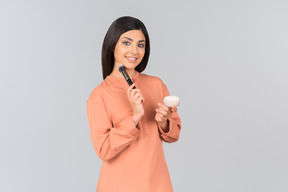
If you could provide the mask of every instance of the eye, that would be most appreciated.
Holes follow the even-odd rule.
[[[130,46],[130,42],[126,41],[122,42],[123,44],[128,46],[129,44]]]
[[[143,44],[138,44],[138,47],[143,48],[146,46]]]

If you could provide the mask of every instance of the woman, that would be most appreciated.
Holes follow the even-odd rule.
[[[176,107],[170,108],[166,107],[162,102],[164,97],[170,95],[164,83],[157,77],[147,75],[140,73],[146,68],[149,57],[150,47],[149,36],[143,23],[138,19],[131,17],[121,17],[114,21],[108,30],[103,43],[102,52],[102,61],[103,79],[102,83],[93,90],[87,101],[87,111],[91,137],[93,145],[97,154],[103,161],[97,187],[97,192],[173,192],[171,181],[163,152],[162,141],[171,143],[178,140],[181,124]],[[118,65],[123,65],[134,84],[129,87],[123,76],[118,70]],[[132,89],[135,85],[136,89]]]

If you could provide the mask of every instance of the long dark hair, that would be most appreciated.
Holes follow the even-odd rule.
[[[150,49],[150,45],[149,36],[145,26],[139,19],[128,16],[124,16],[119,18],[112,23],[107,32],[104,39],[102,47],[102,69],[103,79],[104,79],[109,75],[110,75],[114,67],[114,53],[115,47],[121,35],[126,32],[132,30],[141,30],[145,37],[145,54],[141,62],[135,69],[136,71],[141,72],[146,68],[149,59]]]

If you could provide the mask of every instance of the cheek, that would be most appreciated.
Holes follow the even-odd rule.
[[[141,58],[143,58],[145,54],[145,49],[140,51]]]
[[[122,48],[120,47],[116,47],[118,48],[115,48],[114,55],[114,57],[118,57],[122,56],[125,52],[126,51]]]

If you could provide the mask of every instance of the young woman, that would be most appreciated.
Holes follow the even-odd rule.
[[[146,29],[143,23],[138,19],[131,17],[121,17],[114,21],[108,30],[103,43],[102,52],[102,61],[103,79],[102,83],[93,90],[87,101],[87,111],[91,137],[93,145],[97,154],[103,161],[97,187],[97,192],[173,192],[171,181],[163,152],[162,141],[170,143],[178,140],[181,124],[176,107],[168,108],[162,102],[164,97],[169,95],[167,88],[160,78],[140,73],[146,68],[149,57],[150,49],[149,37]],[[134,84],[129,87],[124,77],[118,70],[118,65],[123,65]],[[135,85],[136,89],[132,89]]]

